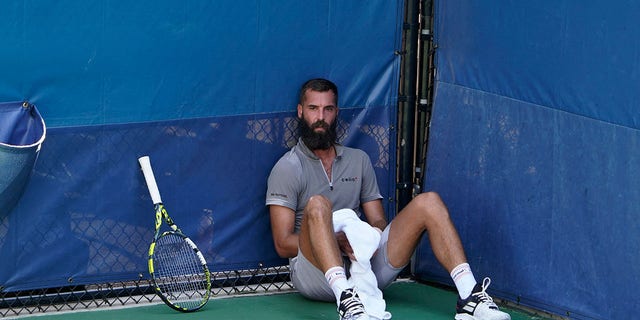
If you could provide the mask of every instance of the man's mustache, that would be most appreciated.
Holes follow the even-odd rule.
[[[317,121],[311,125],[311,129],[322,128],[326,130],[330,129],[329,128],[329,125],[323,120],[319,120]]]

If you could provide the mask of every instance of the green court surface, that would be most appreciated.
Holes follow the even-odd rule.
[[[151,319],[157,320],[170,319],[227,319],[232,320],[255,319],[269,320],[306,319],[338,319],[336,307],[333,303],[318,302],[307,300],[296,292],[280,294],[237,296],[225,298],[214,298],[202,309],[193,313],[180,313],[163,304],[111,309],[107,308],[95,310],[25,317],[19,317],[23,319],[41,320],[50,319],[63,319],[67,320],[82,319],[102,320],[111,319],[134,319],[138,320]],[[394,319],[413,319],[450,320],[454,317],[456,300],[457,296],[454,292],[414,282],[396,282],[383,292],[387,305],[387,311],[391,312]],[[513,309],[502,308],[511,315],[512,320],[549,319],[540,315],[536,315]]]

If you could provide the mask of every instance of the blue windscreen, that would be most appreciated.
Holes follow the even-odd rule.
[[[424,189],[438,191],[447,204],[461,236],[473,271],[479,280],[486,275],[492,278],[490,293],[529,306],[578,319],[624,319],[640,310],[631,294],[640,282],[640,266],[638,262],[640,227],[640,171],[640,93],[638,89],[640,46],[640,29],[636,28],[640,5],[632,1],[603,2],[565,1],[548,2],[500,1],[493,3],[454,0],[436,2],[435,31],[437,74]],[[419,248],[416,263],[417,277],[451,284],[449,276],[437,262],[426,240]]]
[[[134,279],[147,273],[147,248],[153,236],[153,207],[136,158],[149,154],[165,205],[176,223],[199,245],[214,272],[283,265],[288,262],[278,257],[273,247],[267,209],[264,205],[267,175],[279,157],[295,143],[297,132],[296,106],[299,86],[310,77],[326,77],[336,82],[340,89],[340,141],[345,145],[362,148],[370,155],[384,198],[388,215],[394,214],[395,176],[395,117],[400,59],[394,52],[401,48],[403,1],[368,1],[366,7],[357,2],[243,1],[127,1],[40,1],[16,1],[3,5],[0,15],[3,48],[0,52],[0,70],[11,77],[0,77],[0,101],[29,101],[38,107],[49,128],[30,182],[16,207],[9,214],[0,216],[0,287],[7,291]]]

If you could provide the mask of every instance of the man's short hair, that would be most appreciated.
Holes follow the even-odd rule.
[[[302,106],[304,104],[305,94],[309,90],[320,92],[325,92],[330,91],[334,93],[335,97],[336,105],[338,102],[338,89],[336,85],[332,82],[326,79],[321,78],[317,78],[306,81],[300,89],[299,102]]]

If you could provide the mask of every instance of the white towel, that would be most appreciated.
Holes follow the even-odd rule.
[[[353,250],[356,261],[352,261],[350,269],[351,276],[349,280],[350,284],[354,287],[371,319],[391,319],[391,313],[386,311],[386,304],[381,291],[377,286],[377,280],[371,268],[370,259],[378,248],[381,236],[379,232],[367,223],[361,220],[353,210],[349,209],[342,209],[333,212],[333,224],[335,232],[344,232]]]

